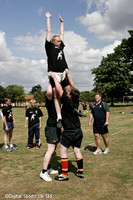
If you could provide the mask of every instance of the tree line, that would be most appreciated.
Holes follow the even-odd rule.
[[[112,107],[114,104],[114,102],[122,101],[123,96],[127,96],[132,95],[133,97],[133,42],[133,30],[129,30],[128,32],[130,36],[129,37],[128,39],[123,39],[120,45],[119,45],[114,49],[114,53],[109,54],[105,57],[103,57],[101,63],[97,68],[94,68],[90,71],[95,75],[94,82],[94,86],[93,90],[89,91],[85,91],[81,92],[80,97],[80,101],[87,101],[91,102],[94,101],[94,96],[96,92],[100,92],[102,95],[104,100],[111,103]],[[1,86],[0,87],[0,103],[4,103],[4,98],[8,96],[9,97],[11,98],[13,103],[20,102],[20,103],[25,101],[25,96],[24,87],[20,85],[21,86],[15,85],[10,85],[5,88]],[[34,98],[38,102],[45,102],[45,97],[46,91],[42,91],[42,88],[40,84],[33,86],[29,94],[33,94]]]

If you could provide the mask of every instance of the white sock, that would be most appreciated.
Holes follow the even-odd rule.
[[[13,144],[10,144],[10,148],[14,147],[13,146]]]
[[[8,148],[8,144],[7,146],[6,144],[5,149]]]

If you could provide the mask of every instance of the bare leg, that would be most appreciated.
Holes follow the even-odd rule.
[[[47,98],[50,100],[52,100],[53,93],[51,84],[49,83],[47,90]]]
[[[12,142],[12,136],[13,130],[9,130],[9,143],[11,146]]]
[[[108,147],[109,149],[109,141],[107,137],[107,134],[103,134],[102,136],[104,143],[107,149]]]
[[[61,113],[60,100],[58,96],[57,90],[54,88],[53,87],[54,95],[54,102],[57,115],[57,121],[60,119],[62,119]]]
[[[49,164],[52,156],[55,150],[55,144],[49,144],[48,142],[47,147],[48,145],[47,151],[44,157],[43,168],[43,169],[47,170]]]
[[[82,156],[81,151],[80,153],[80,148],[75,147],[73,148],[76,159],[79,158],[83,157]]]
[[[7,146],[8,134],[8,133],[9,132],[5,131],[4,139],[5,147]]]
[[[97,132],[97,134],[94,134],[96,145],[98,150],[99,149],[101,148],[100,136]]]

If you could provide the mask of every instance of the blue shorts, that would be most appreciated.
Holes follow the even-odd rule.
[[[11,130],[14,128],[13,122],[7,122],[8,129]],[[5,130],[6,126],[5,128],[5,124],[3,124],[3,130]]]

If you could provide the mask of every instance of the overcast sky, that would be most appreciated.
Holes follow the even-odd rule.
[[[44,46],[46,31],[46,21],[45,14],[48,10],[52,16],[51,18],[52,34],[58,34],[60,25],[59,12],[64,20],[65,36],[65,55],[70,71],[71,76],[77,88],[81,91],[90,91],[93,87],[93,80],[94,78],[91,73],[91,69],[99,66],[102,56],[106,56],[108,53],[112,53],[114,48],[119,44],[123,38],[128,38],[129,36],[127,31],[133,29],[133,0],[0,0],[0,85],[4,87],[12,84],[23,85],[27,94],[35,84],[40,84],[45,91],[47,88],[48,83],[47,72],[47,60]]]

